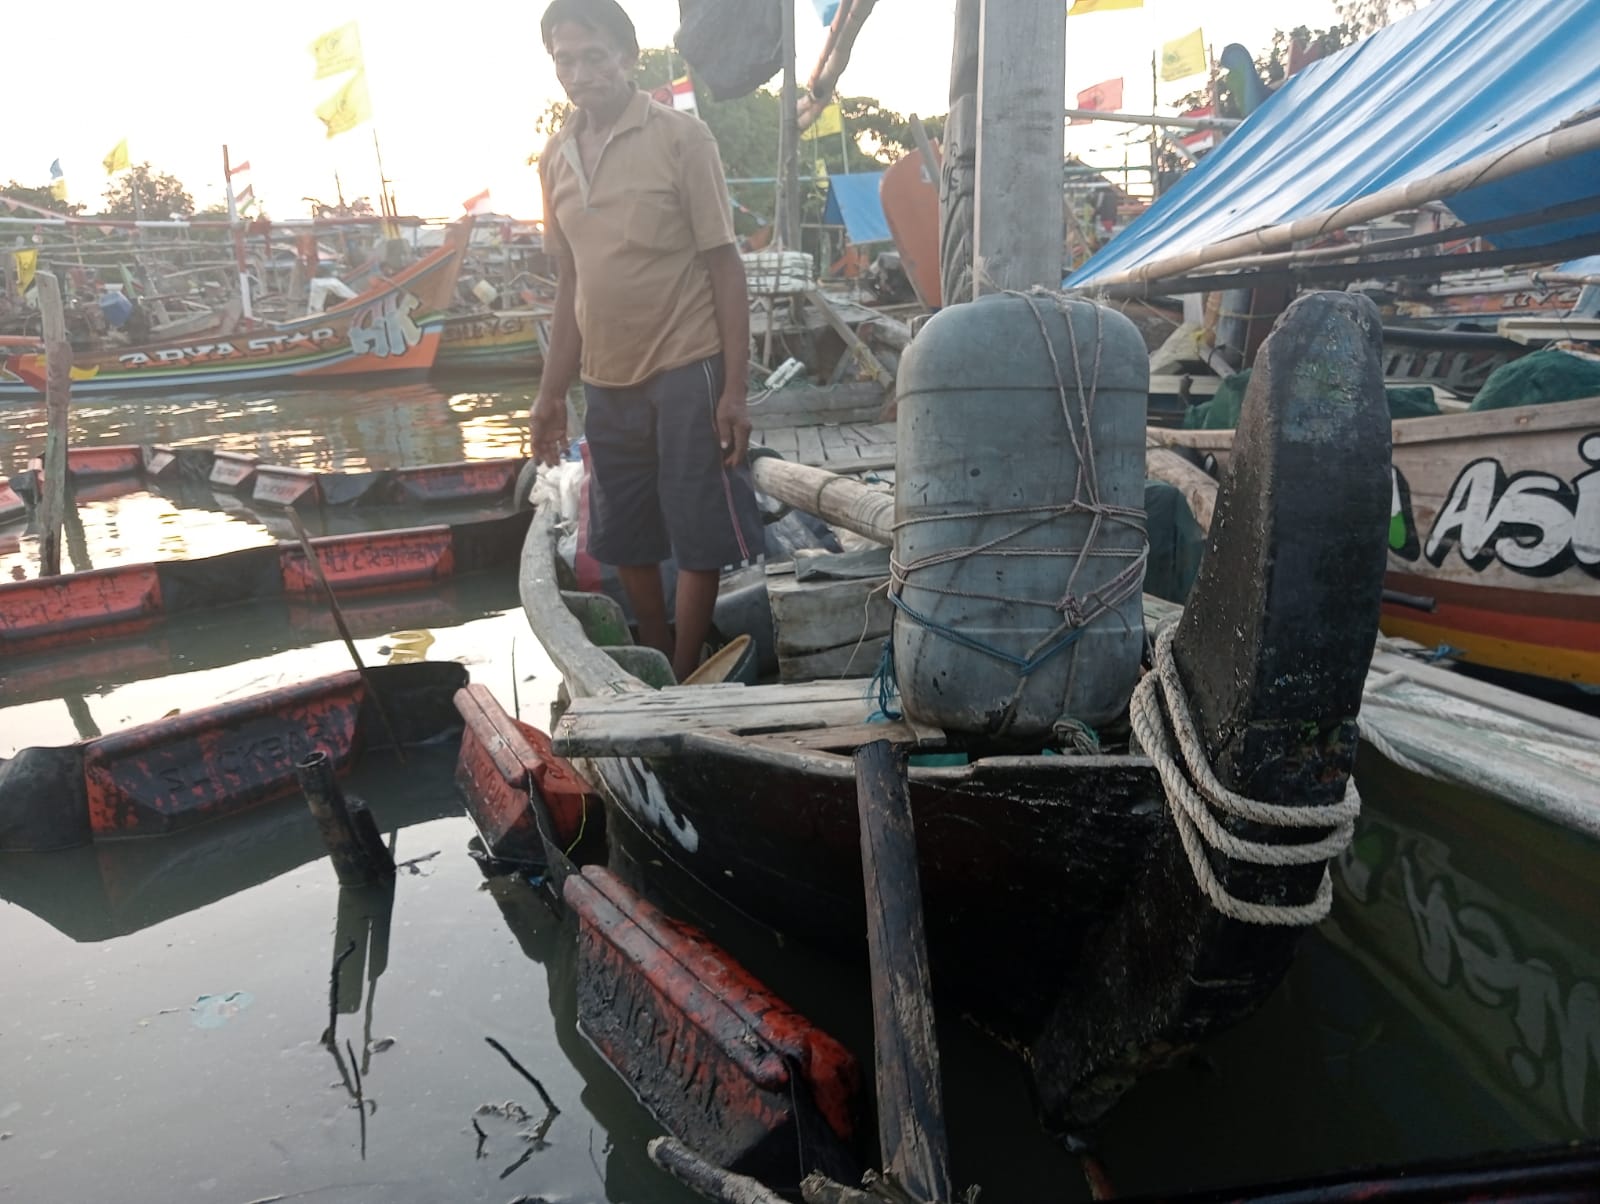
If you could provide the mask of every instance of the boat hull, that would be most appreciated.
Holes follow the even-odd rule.
[[[439,351],[446,307],[454,289],[470,224],[453,227],[443,246],[356,297],[328,311],[289,322],[245,329],[229,334],[190,334],[160,343],[74,354],[72,392],[78,396],[250,388],[286,382],[347,387],[375,377],[389,382],[426,377]],[[0,352],[0,400],[40,401],[44,388],[44,355],[34,351]]]
[[[439,373],[478,371],[524,371],[537,374],[543,367],[543,355],[537,327],[538,315],[533,311],[507,311],[498,313],[454,315],[444,318],[440,344],[434,367]]]
[[[1500,670],[1589,685],[1600,684],[1600,397],[1549,405],[1395,421],[1393,425],[1393,485],[1386,584],[1393,597],[1383,607],[1382,631],[1430,646],[1447,647],[1462,660]],[[1232,431],[1152,430],[1163,443],[1188,447],[1227,466],[1233,439]]]

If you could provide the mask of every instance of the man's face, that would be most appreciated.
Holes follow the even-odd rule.
[[[571,101],[581,109],[604,109],[614,105],[633,90],[631,78],[637,62],[635,54],[622,50],[605,34],[568,21],[551,30],[551,51],[559,80]]]

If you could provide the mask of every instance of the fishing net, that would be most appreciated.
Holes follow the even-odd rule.
[[[1189,408],[1184,417],[1183,428],[1213,430],[1234,429],[1237,425],[1245,391],[1251,375],[1251,369],[1246,369],[1222,380],[1215,395],[1207,401]],[[1432,389],[1425,386],[1393,386],[1385,389],[1392,419],[1401,419],[1434,416],[1440,413]]]
[[[1491,374],[1472,402],[1470,411],[1480,411],[1555,403],[1600,395],[1600,362],[1548,347],[1503,365]]]

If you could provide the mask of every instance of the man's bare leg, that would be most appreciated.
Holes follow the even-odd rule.
[[[616,566],[634,615],[640,643],[658,650],[671,659],[673,655],[672,639],[666,616],[664,592],[659,564]]]
[[[720,570],[679,570],[677,583],[675,613],[676,625],[676,646],[672,657],[675,674],[680,682],[698,667],[703,648],[710,631],[720,580]]]

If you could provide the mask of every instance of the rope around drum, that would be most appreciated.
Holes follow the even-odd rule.
[[[1321,922],[1332,908],[1332,881],[1326,865],[1316,895],[1309,903],[1294,905],[1253,902],[1230,895],[1217,878],[1206,855],[1206,845],[1235,860],[1270,866],[1308,865],[1337,856],[1348,846],[1361,803],[1353,778],[1347,781],[1343,800],[1329,805],[1292,806],[1264,803],[1236,793],[1223,786],[1208,763],[1172,651],[1176,625],[1169,623],[1155,635],[1154,669],[1137,684],[1130,702],[1130,721],[1135,737],[1158,771],[1182,845],[1199,888],[1215,909],[1230,918],[1257,925],[1304,926]],[[1269,844],[1240,838],[1223,827],[1213,811],[1278,829],[1332,829],[1324,836],[1296,844]]]
[[[903,519],[895,524],[895,530],[919,524],[1019,518],[1021,523],[980,543],[952,547],[905,562],[891,557],[891,600],[898,614],[950,641],[1014,667],[1018,681],[1007,711],[1014,711],[1032,673],[1057,654],[1072,646],[1088,626],[1107,616],[1140,592],[1149,551],[1147,539],[1140,539],[1138,549],[1101,547],[1102,532],[1115,523],[1145,533],[1144,509],[1111,505],[1101,499],[1091,421],[1100,377],[1103,340],[1103,312],[1095,305],[1094,355],[1086,382],[1068,298],[1042,289],[1010,293],[1026,302],[1035,319],[1051,364],[1065,427],[1078,463],[1072,499],[1059,504],[988,509]],[[1057,613],[1058,623],[1019,656],[977,640],[908,606],[901,596],[907,584],[932,594],[1011,606],[1045,607]],[[938,566],[983,557],[1056,557],[1072,560],[1063,592],[1058,599],[1012,596],[933,586],[911,578]],[[1091,523],[1086,537],[1078,547],[1007,547],[1033,530],[1076,515],[1087,515]],[[1065,322],[1076,394],[1075,408],[1039,301],[1053,305]],[[1092,557],[1124,559],[1129,562],[1101,586],[1080,596],[1075,589],[1079,575]],[[1070,696],[1077,666],[1073,664],[1066,693]]]

